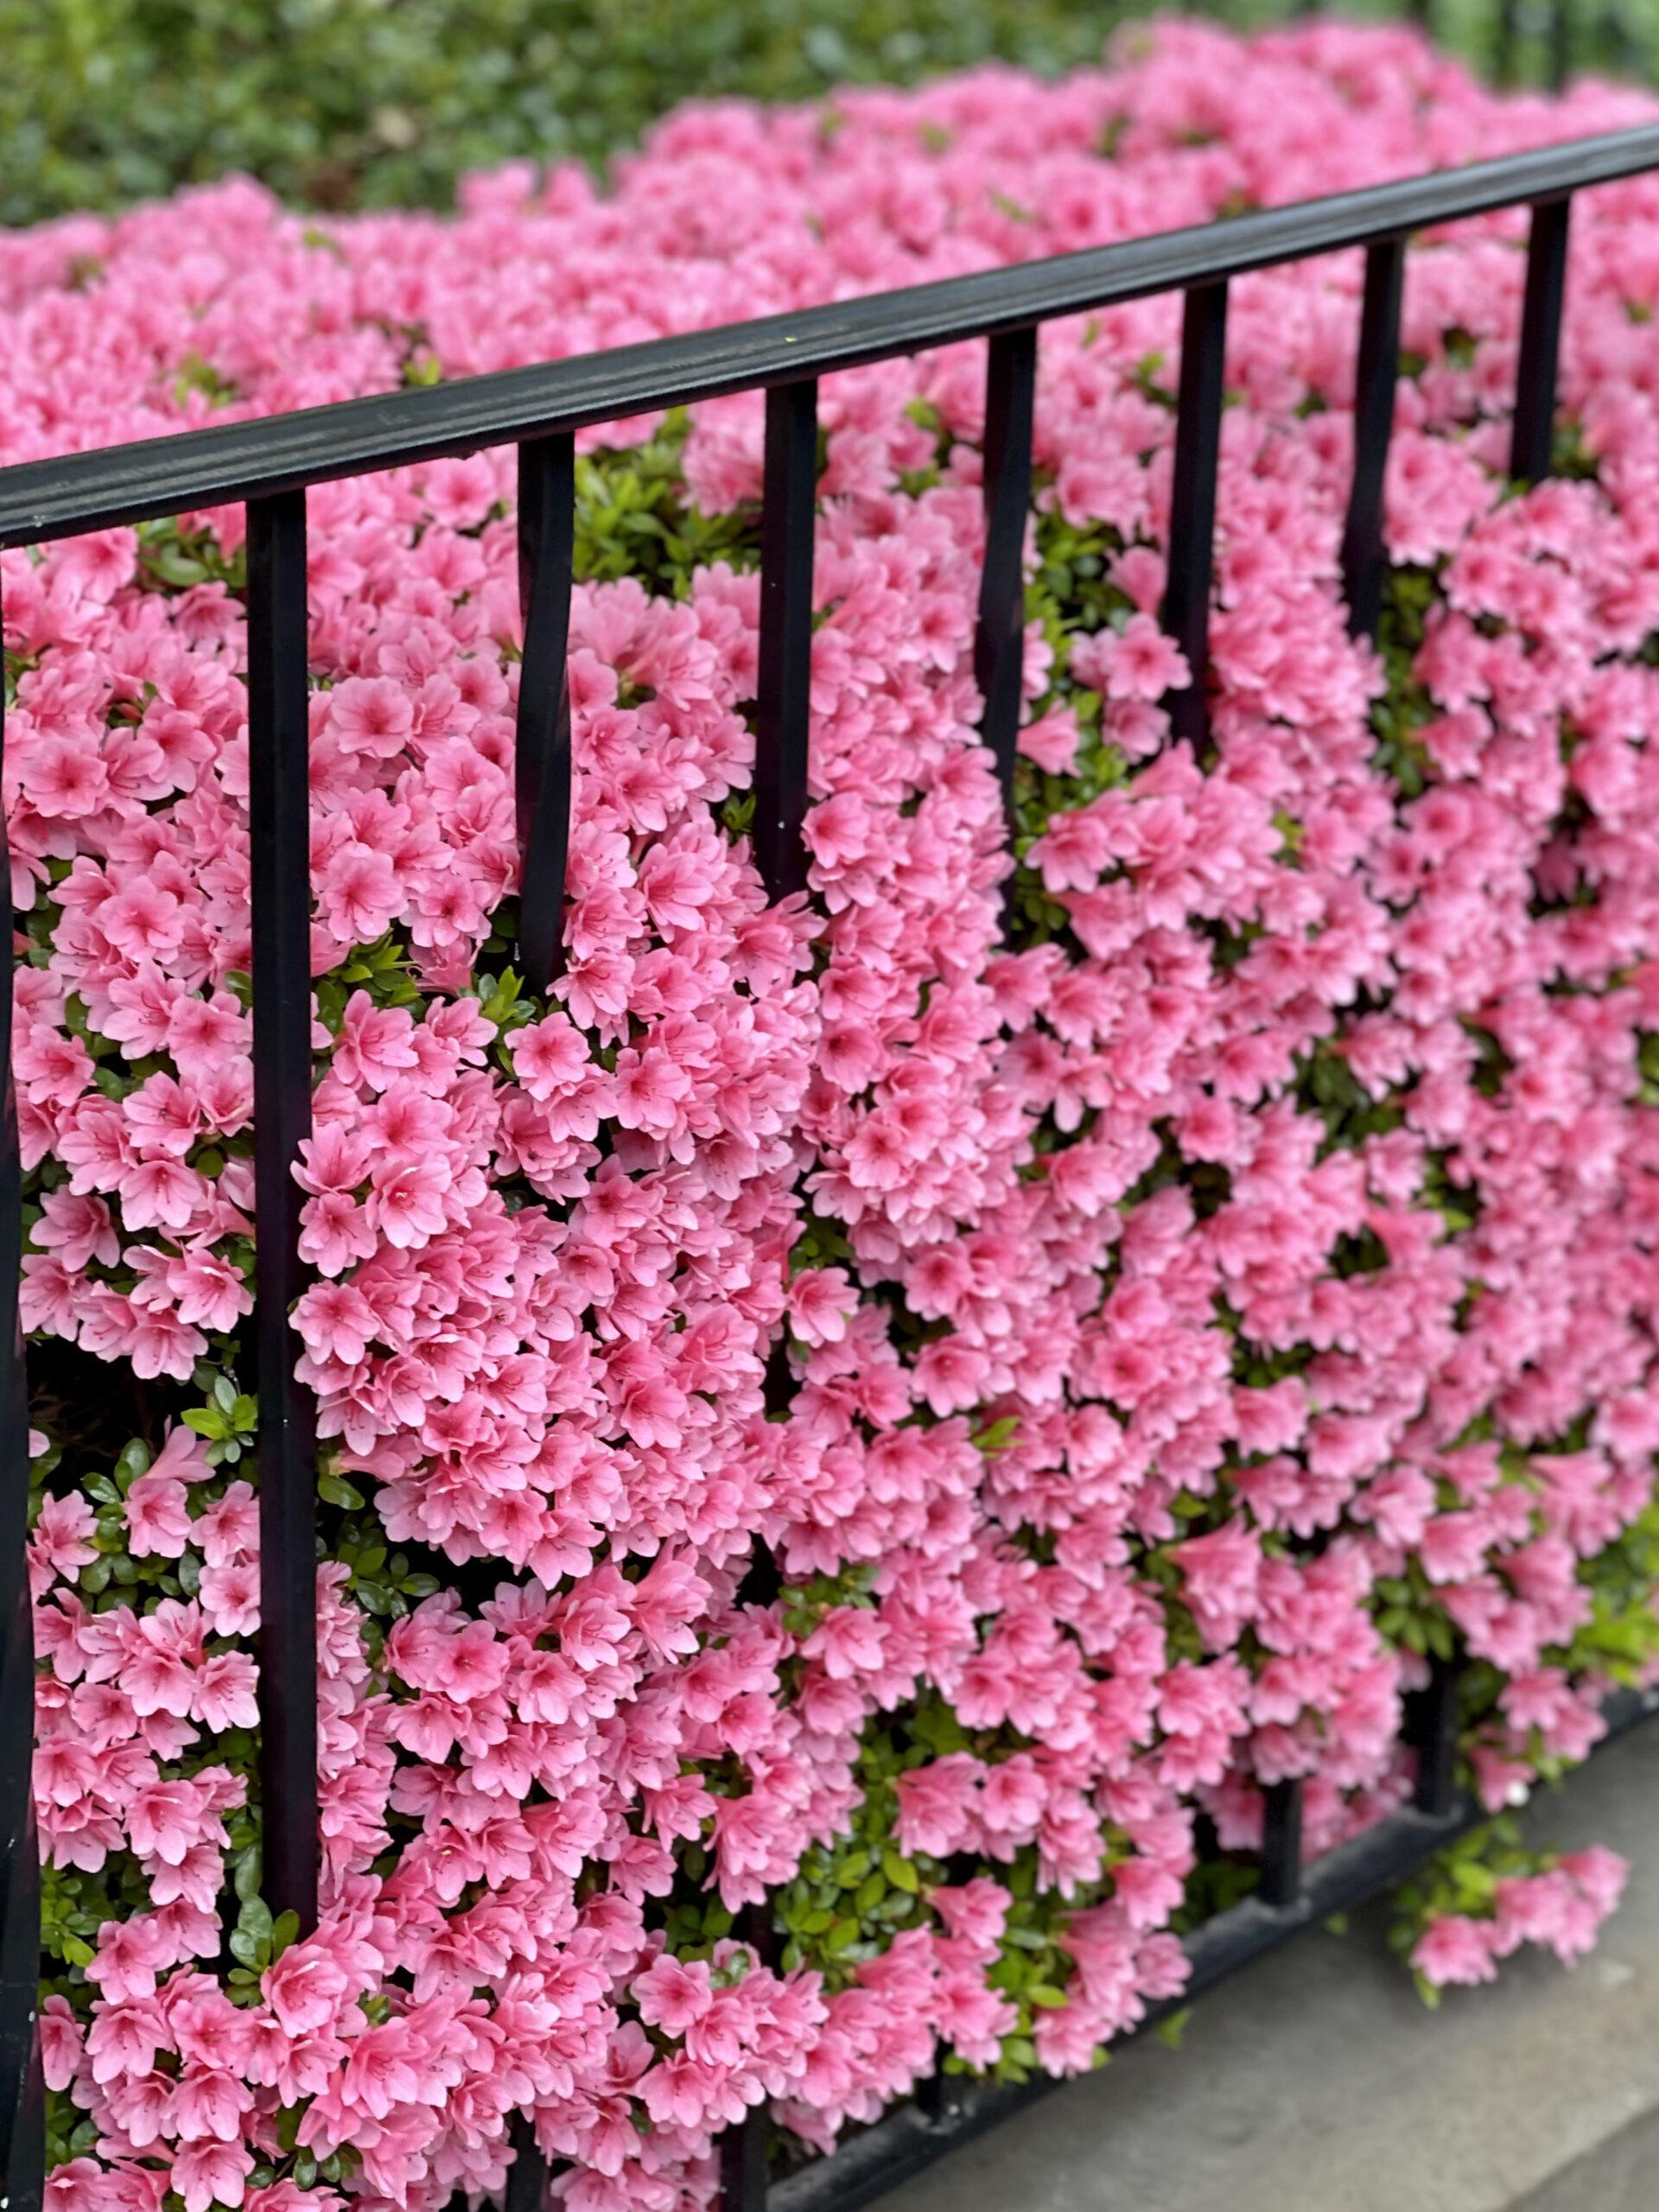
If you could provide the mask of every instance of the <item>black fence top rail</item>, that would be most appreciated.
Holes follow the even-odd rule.
[[[1659,166],[1659,126],[1649,125],[1123,243],[556,361],[0,469],[0,549],[270,495],[315,483],[582,428],[760,386],[782,385],[1344,249],[1629,177]]]

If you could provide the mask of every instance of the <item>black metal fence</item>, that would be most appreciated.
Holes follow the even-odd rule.
[[[1397,370],[1403,255],[1414,231],[1517,205],[1532,209],[1510,472],[1529,481],[1548,474],[1570,201],[1577,190],[1659,167],[1659,127],[1649,127],[1141,240],[576,359],[0,470],[0,548],[242,501],[247,509],[260,1516],[264,1895],[311,1929],[318,1907],[314,1406],[295,1377],[288,1312],[303,1286],[293,1168],[310,1116],[306,486],[517,442],[524,648],[518,715],[517,800],[523,863],[521,963],[537,992],[559,972],[571,768],[565,650],[572,576],[575,432],[585,427],[744,390],[766,391],[754,853],[774,898],[803,885],[818,379],[823,374],[964,340],[988,338],[984,490],[988,529],[975,648],[986,740],[1009,787],[1017,730],[1037,335],[1044,321],[1159,293],[1185,295],[1165,620],[1194,676],[1168,702],[1179,734],[1202,736],[1228,287],[1236,276],[1351,247],[1368,252],[1357,366],[1354,471],[1341,559],[1353,632],[1373,631],[1383,574],[1382,487]],[[24,1555],[29,1482],[24,1367],[15,1259],[0,1268],[0,2208],[33,2212],[41,2204],[43,2139],[37,2031],[38,1866],[28,1779],[33,1666]],[[1456,1682],[1442,1668],[1414,1717],[1422,1756],[1415,1805],[1374,1829],[1349,1872],[1303,1875],[1299,1784],[1270,1791],[1262,1880],[1247,1949],[1300,1925],[1315,1895],[1327,1913],[1435,1847],[1465,1817],[1452,1787]],[[760,2212],[768,2196],[766,2122],[756,2115],[722,2143],[724,2212]],[[8,1077],[0,1149],[0,1254],[21,1250],[21,1198],[15,1100]],[[810,2203],[861,2202],[878,2187],[834,2159],[810,2184]],[[521,2126],[509,2202],[529,2212],[542,2195],[541,2164]],[[10,1065],[10,994],[0,997],[0,1053]],[[808,2202],[798,2180],[772,2192],[782,2202]]]

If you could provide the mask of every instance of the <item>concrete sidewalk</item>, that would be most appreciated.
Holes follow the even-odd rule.
[[[1345,1938],[1312,1929],[1198,2001],[1179,2053],[1148,2040],[1125,2049],[1102,2074],[1069,2086],[880,2200],[880,2212],[1659,2212],[1659,1721],[1648,1720],[1527,1813],[1533,1840],[1570,1849],[1600,1840],[1632,1862],[1625,1898],[1592,1956],[1572,1973],[1529,1949],[1504,1963],[1497,1986],[1448,1992],[1438,2013],[1428,2013],[1383,1943],[1384,1909],[1357,1915]]]

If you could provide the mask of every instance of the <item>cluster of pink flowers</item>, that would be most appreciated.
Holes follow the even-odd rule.
[[[311,1282],[294,1313],[327,1479],[356,1482],[389,1542],[468,1572],[381,1630],[349,1560],[321,1568],[323,1923],[226,1991],[215,1976],[245,1786],[213,1740],[256,1719],[257,1516],[251,1488],[181,1427],[112,1507],[71,1488],[41,1504],[35,1547],[43,1846],[57,1873],[112,1869],[139,1886],[54,1988],[43,2036],[48,2076],[94,2145],[56,2169],[52,2212],[429,2210],[500,2184],[513,2113],[529,2113],[572,2212],[690,2212],[715,2185],[715,2136],[760,2106],[820,2149],[931,2071],[942,2050],[987,2067],[1027,2037],[1037,2063],[1086,2067],[1098,2046],[1177,1991],[1200,1810],[1225,1851],[1259,1842],[1264,1785],[1299,1777],[1317,1852],[1409,1793],[1401,1735],[1426,1637],[1454,1634],[1503,1688],[1465,1746],[1488,1803],[1584,1755],[1614,1654],[1643,1656],[1632,1625],[1597,1643],[1596,1563],[1653,1500],[1659,1115],[1643,1046],[1659,1030],[1659,182],[1582,195],[1575,213],[1562,401],[1576,429],[1573,478],[1517,495],[1503,481],[1524,215],[1497,215],[1418,245],[1409,262],[1388,541],[1417,595],[1389,670],[1348,636],[1338,584],[1361,269],[1357,255],[1267,272],[1234,287],[1217,549],[1211,747],[1171,741],[1163,694],[1186,678],[1156,623],[1170,497],[1178,303],[1148,300],[1042,334],[1022,874],[1012,865],[972,673],[983,349],[973,345],[828,379],[817,575],[809,893],[770,908],[734,810],[751,783],[759,586],[741,561],[699,569],[682,597],[626,580],[578,586],[570,629],[575,768],[566,964],[544,1004],[480,982],[493,916],[516,886],[512,734],[519,635],[510,454],[437,463],[311,493],[313,964],[320,982],[314,1130],[300,1176]],[[389,389],[431,364],[460,376],[1206,219],[1649,118],[1652,103],[1605,87],[1554,102],[1500,99],[1401,33],[1316,24],[1243,43],[1166,24],[1109,69],[1046,87],[995,70],[819,112],[694,106],[672,117],[602,194],[581,172],[473,179],[454,219],[287,216],[244,182],[109,221],[80,219],[0,239],[0,461]],[[186,518],[177,542],[124,530],[0,559],[7,654],[5,804],[32,951],[17,980],[17,1086],[33,1205],[24,1321],[187,1400],[251,1311],[251,1105],[244,613],[223,577],[241,512]],[[775,1948],[767,1904],[861,1806],[860,1755],[893,1716],[948,1707],[967,1746],[908,1765],[890,1786],[915,1917],[834,1955]],[[1441,1921],[1417,1959],[1433,1980],[1472,1979],[1522,1939],[1582,1949],[1618,1890],[1605,1853],[1501,1889],[1491,1923]],[[759,486],[761,417],[753,396],[694,410],[685,482],[707,511],[741,507]],[[1017,1898],[1051,1900],[1067,1967],[1033,2012],[1001,1970]],[[111,1529],[145,1571],[164,1566],[181,1593],[124,1602],[98,1562]],[[670,1936],[700,1885],[725,1909],[702,1942]]]
[[[1490,1915],[1442,1913],[1433,1918],[1412,1950],[1410,1963],[1432,1989],[1494,1980],[1499,1961],[1527,1942],[1538,1943],[1570,1966],[1592,1948],[1602,1921],[1618,1907],[1628,1872],[1627,1862],[1603,1847],[1592,1846],[1580,1853],[1567,1855],[1541,1872],[1508,1876],[1496,1880]]]

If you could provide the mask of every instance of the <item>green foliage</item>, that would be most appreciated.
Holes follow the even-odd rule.
[[[1098,56],[1103,38],[1126,11],[1117,0],[817,0],[810,13],[779,0],[0,0],[0,219],[16,224],[78,207],[110,207],[238,169],[253,173],[290,200],[316,207],[447,202],[459,172],[516,155],[600,159],[690,92],[811,100],[841,80],[901,80],[1003,54],[1049,73]]]
[[[818,1574],[802,1586],[792,1586],[784,1590],[785,1624],[791,1635],[804,1638],[810,1635],[828,1612],[836,1608],[873,1609],[874,1601],[870,1594],[878,1569],[871,1563],[854,1563],[844,1567],[835,1576]]]
[[[1424,641],[1427,613],[1439,594],[1433,573],[1420,568],[1396,568],[1386,572],[1376,641],[1384,663],[1386,694],[1373,705],[1371,720],[1379,741],[1374,761],[1379,771],[1393,778],[1405,799],[1418,797],[1427,785],[1428,761],[1415,733],[1436,715],[1427,689],[1414,672],[1414,657]]]
[[[896,1833],[898,1776],[957,1751],[995,1756],[1022,1742],[1006,1732],[973,1733],[964,1730],[944,1700],[930,1690],[916,1705],[872,1721],[864,1732],[856,1772],[863,1795],[844,1834],[807,1850],[795,1879],[772,1895],[772,1910],[785,1970],[805,1966],[819,1972],[831,1992],[849,1985],[861,1964],[880,1955],[904,1929],[937,1925],[931,1898],[938,1888],[965,1878],[959,1866],[901,1851]],[[982,1870],[1007,1888],[1012,1898],[999,1955],[986,1974],[988,1983],[1017,2007],[1017,2017],[988,2075],[998,2082],[1024,2082],[1038,2065],[1033,2032],[1037,2014],[1062,2005],[1072,1967],[1064,1943],[1066,1923],[1072,1911],[1110,1892],[1109,1878],[1072,1900],[1038,1890],[1037,1851],[1027,1846],[1008,1864],[987,1864]],[[682,1929],[690,1931],[700,1908],[683,1905],[670,1910],[670,1941],[679,1949]],[[703,1908],[700,1944],[705,1956],[715,1916],[728,1926],[730,1916]],[[943,2060],[946,2073],[971,2072],[966,2062],[951,2054]],[[789,1592],[785,1594],[797,1607],[805,1592]]]
[[[696,569],[721,560],[738,569],[759,567],[759,505],[710,518],[694,505],[683,480],[680,457],[690,423],[685,410],[674,410],[652,439],[638,447],[577,458],[573,558],[575,575],[584,581],[609,582],[633,576],[650,592],[686,597]]]
[[[1400,1578],[1379,1577],[1373,1586],[1373,1600],[1378,1631],[1390,1644],[1410,1650],[1421,1657],[1432,1656],[1448,1662],[1453,1656],[1456,1640],[1452,1623],[1429,1580],[1415,1553],[1408,1557],[1405,1573]]]
[[[225,556],[212,533],[204,526],[186,530],[176,517],[140,524],[137,528],[139,577],[145,588],[180,593],[207,582],[220,582],[238,595],[246,590],[245,546],[239,547],[234,556]]]
[[[1437,1854],[1419,1875],[1395,1893],[1395,1913],[1387,1940],[1401,1959],[1407,1960],[1431,1921],[1450,1914],[1481,1920],[1493,1916],[1499,1880],[1544,1873],[1558,1863],[1556,1854],[1531,1848],[1524,1843],[1517,1820],[1508,1814],[1473,1829]],[[1439,2006],[1442,1992],[1419,1972],[1414,1977],[1421,1999],[1431,2010]]]
[[[238,1392],[228,1377],[221,1374],[214,1376],[207,1405],[186,1411],[184,1424],[207,1441],[207,1459],[210,1465],[237,1463],[250,1443],[257,1425],[257,1400]]]
[[[330,1032],[338,1034],[348,1000],[359,989],[365,990],[376,1007],[405,1007],[418,1020],[423,1009],[422,993],[416,982],[408,945],[401,931],[392,928],[371,946],[355,946],[340,964],[317,979],[315,986],[320,1017]]]
[[[1636,1522],[1599,1552],[1580,1565],[1577,1580],[1591,1593],[1592,1618],[1578,1630],[1563,1658],[1569,1670],[1600,1673],[1627,1687],[1636,1687],[1659,1652],[1659,1613],[1656,1613],[1656,1591],[1659,1591],[1659,1503],[1652,1503]]]
[[[1099,695],[1074,683],[1064,671],[1069,639],[1109,626],[1122,629],[1134,605],[1107,577],[1108,563],[1124,548],[1120,534],[1106,524],[1071,525],[1052,508],[1035,515],[1037,568],[1027,588],[1027,617],[1041,622],[1045,639],[1056,657],[1051,692],[1037,705],[1039,713],[1064,704],[1076,711],[1081,733],[1074,768],[1064,776],[1049,773],[1022,756],[1016,760],[1014,783],[1014,850],[1021,864],[1055,814],[1077,810],[1128,779],[1128,765],[1119,750],[1102,736]],[[1021,947],[1065,937],[1069,928],[1066,908],[1046,891],[1038,873],[1022,865],[1009,892],[1011,934]]]

